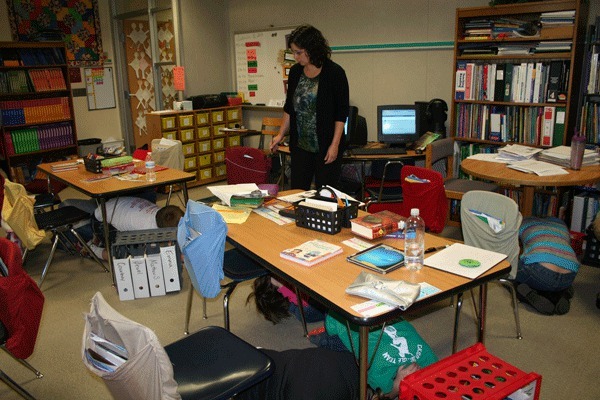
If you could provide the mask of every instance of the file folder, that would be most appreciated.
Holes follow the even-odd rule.
[[[126,247],[122,246],[115,246],[113,249],[113,266],[115,274],[115,280],[120,300],[122,301],[135,299],[130,266],[130,260],[129,260]]]
[[[166,294],[160,250],[158,243],[150,243],[146,245],[146,265],[148,276],[150,295],[153,296],[161,296]]]
[[[148,277],[144,252],[144,245],[128,246],[130,257],[130,265],[135,298],[145,298],[150,297],[150,293],[148,285]]]
[[[172,241],[171,243],[164,243],[160,248],[160,254],[162,263],[165,285],[166,292],[172,292],[181,290],[181,285],[178,258],[178,253],[175,245]]]

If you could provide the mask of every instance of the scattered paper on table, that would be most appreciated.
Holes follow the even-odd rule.
[[[276,211],[267,207],[261,207],[251,210],[261,216],[270,220],[280,225],[286,225],[295,222],[295,220],[281,215]]]
[[[220,213],[226,223],[239,224],[244,223],[248,218],[250,214],[251,210],[244,208],[233,208],[217,204],[213,204],[211,207]]]
[[[360,239],[353,237],[355,238],[348,239],[343,241],[342,243],[354,249],[361,251],[373,246],[373,244]]]

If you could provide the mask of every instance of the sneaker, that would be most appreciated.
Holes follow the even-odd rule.
[[[530,305],[536,310],[542,314],[547,315],[553,315],[555,311],[555,304],[551,301],[545,297],[541,295],[524,283],[522,283],[517,286],[517,293],[522,301],[526,302]]]

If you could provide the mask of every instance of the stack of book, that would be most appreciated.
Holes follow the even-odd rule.
[[[516,144],[508,145],[504,147],[499,149],[497,158],[501,160],[512,162],[530,160],[534,158],[536,154],[542,151],[542,148],[537,148]]]
[[[369,239],[374,239],[382,237],[394,232],[404,229],[404,226],[406,218],[397,214],[387,210],[384,210],[379,212],[358,217],[351,220],[351,231],[357,235]]]

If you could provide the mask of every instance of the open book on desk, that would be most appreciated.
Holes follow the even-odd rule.
[[[424,259],[424,264],[430,267],[472,279],[476,278],[507,258],[507,255],[466,245],[460,243],[456,243]]]

